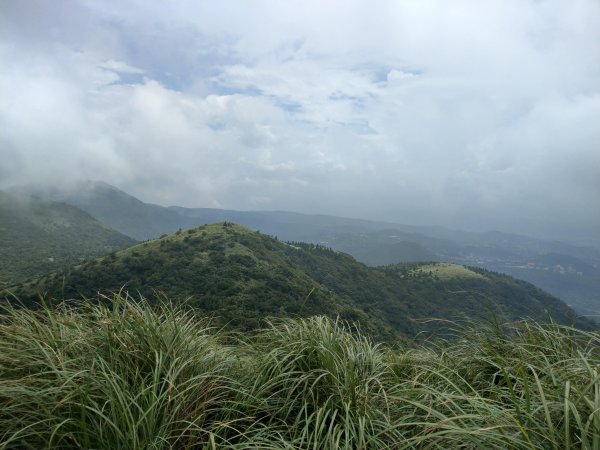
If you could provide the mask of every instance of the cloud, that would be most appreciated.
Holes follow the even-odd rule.
[[[282,209],[479,229],[501,229],[545,236],[595,235],[600,223],[600,209],[596,205],[600,190],[600,131],[596,123],[600,113],[600,64],[598,60],[600,5],[592,0],[561,1],[421,2],[306,2],[180,2],[169,4],[132,1],[108,2],[90,0],[51,4],[43,1],[1,2],[0,11],[0,130],[0,187],[30,180],[101,178],[153,203],[249,209]]]

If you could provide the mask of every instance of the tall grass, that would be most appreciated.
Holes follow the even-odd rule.
[[[155,310],[117,295],[109,305],[84,305],[74,307],[64,304],[56,309],[46,307],[36,311],[6,307],[0,330],[0,448],[20,447],[29,448],[110,448],[117,449],[186,447],[206,438],[207,433],[202,426],[227,391],[228,376],[236,370],[236,360],[225,346],[221,345],[205,322],[167,303]]]
[[[256,336],[237,336],[212,329],[206,320],[165,300],[158,307],[118,294],[103,304],[64,304],[32,310],[6,305],[0,317],[0,449],[17,448],[180,449],[193,448],[330,449],[390,449],[428,448],[600,449],[600,335],[553,324],[522,324],[479,326],[464,330],[453,340],[406,349],[377,345],[346,324],[322,317],[271,322]]]

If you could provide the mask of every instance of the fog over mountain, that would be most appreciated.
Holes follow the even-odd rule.
[[[413,224],[431,224],[471,230],[499,230],[556,239],[597,243],[600,226],[600,67],[600,3],[594,0],[410,2],[406,1],[367,2],[183,1],[176,2],[3,0],[0,9],[0,188],[32,182],[56,183],[78,179],[102,179],[145,201],[159,204],[251,210],[285,210],[346,216]]]

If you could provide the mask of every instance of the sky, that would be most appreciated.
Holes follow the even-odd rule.
[[[550,238],[599,238],[600,221],[600,0],[584,0],[328,1],[291,1],[1,0],[0,5],[0,188],[27,183],[54,183],[90,179],[106,181],[143,200],[155,204],[252,210],[281,210],[337,215],[419,225],[437,225],[474,231],[497,230]]]

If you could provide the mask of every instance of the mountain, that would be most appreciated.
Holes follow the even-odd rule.
[[[25,303],[36,301],[39,292],[47,298],[65,298],[94,297],[99,293],[115,292],[123,287],[130,292],[156,298],[164,294],[177,301],[185,301],[200,311],[214,316],[217,325],[226,325],[245,330],[257,328],[264,317],[310,316],[322,314],[360,323],[363,330],[382,339],[389,339],[401,335],[414,337],[419,333],[447,329],[447,323],[431,319],[488,318],[494,316],[501,321],[528,317],[544,321],[549,313],[557,322],[570,323],[576,315],[561,301],[527,283],[502,275],[452,264],[404,264],[378,268],[368,267],[346,254],[314,244],[288,243],[228,222],[224,222],[182,231],[120,251],[44,277],[16,288],[15,293]]]
[[[114,187],[102,182],[85,182],[72,189],[57,189],[25,187],[22,190],[77,206],[118,231],[139,240],[153,239],[163,234],[212,222],[231,221],[276,236],[281,240],[309,242],[324,245],[351,254],[360,261],[373,266],[416,261],[433,261],[465,264],[511,275],[533,283],[565,301],[582,314],[600,314],[600,251],[595,248],[578,246],[493,231],[484,233],[453,230],[440,227],[423,227],[365,220],[277,211],[239,211],[205,208],[164,207],[145,203]]]
[[[133,245],[136,241],[131,238],[111,229],[82,210],[67,204],[47,201],[0,191],[0,287],[15,283],[29,277],[36,276],[76,263],[85,258],[96,256]]]
[[[52,186],[29,186],[13,188],[14,192],[27,194],[50,200],[67,203],[81,209],[116,230],[138,241],[152,239],[160,235],[176,231],[180,228],[189,228],[197,224],[197,220],[188,220],[164,207],[145,203],[134,197],[108,184],[101,182],[81,182],[67,188]]]
[[[349,253],[366,263],[374,265],[391,263],[397,261],[408,261],[405,243],[410,242],[422,249],[422,253],[429,252],[430,256],[424,256],[424,260],[447,262],[479,267],[513,276],[528,281],[562,299],[581,314],[600,315],[600,272],[599,257],[594,249],[571,246],[567,244],[542,241],[530,238],[496,232],[482,233],[469,233],[456,231],[454,240],[450,238],[451,233],[432,229],[423,231],[432,234],[409,233],[394,228],[360,233],[331,230],[321,236],[320,242]]]

